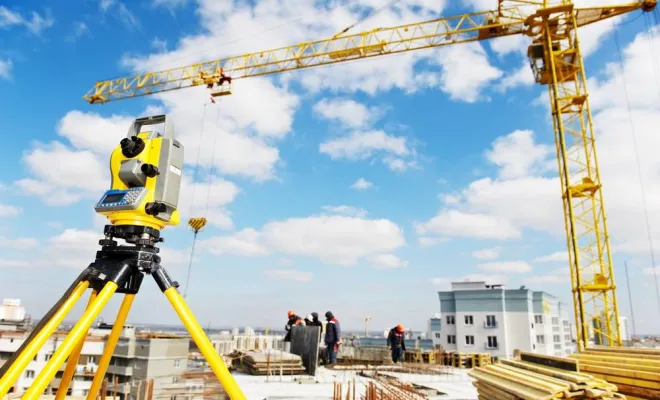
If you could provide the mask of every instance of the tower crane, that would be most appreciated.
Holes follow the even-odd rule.
[[[587,91],[585,72],[577,32],[580,27],[639,10],[649,12],[655,9],[658,0],[643,0],[616,5],[582,8],[575,7],[571,0],[498,0],[497,10],[477,12],[349,34],[345,31],[331,38],[199,63],[181,67],[97,82],[83,98],[90,103],[98,104],[202,85],[210,89],[213,97],[231,94],[232,80],[279,73],[373,57],[523,34],[531,40],[527,54],[536,83],[547,86],[551,108],[562,197],[575,317],[578,351],[585,350],[589,341],[589,325],[603,344],[620,346],[619,315],[607,224],[597,160],[593,126]]]

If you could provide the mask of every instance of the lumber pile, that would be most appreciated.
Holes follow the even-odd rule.
[[[586,399],[627,399],[624,395],[617,393],[617,386],[588,374],[578,372],[577,362],[571,359],[520,352],[516,359],[502,360],[498,363],[475,368],[467,373],[476,380],[472,384],[477,388],[480,400],[538,400],[570,398],[575,400]]]
[[[615,347],[596,347],[585,350],[578,354],[571,355],[570,358],[578,360],[580,371],[605,380],[617,386],[619,393],[625,394],[628,399],[636,400],[637,399],[660,400],[660,349]]]
[[[305,370],[302,363],[302,358],[298,355],[293,354],[277,350],[267,350],[263,351],[248,351],[242,352],[236,351],[231,354],[233,367],[244,372],[254,375],[293,375],[304,374]]]

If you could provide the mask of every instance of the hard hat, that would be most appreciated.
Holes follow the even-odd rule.
[[[396,327],[396,330],[400,332],[402,332],[404,329],[404,327],[400,324],[399,323]]]
[[[289,316],[287,317],[290,317],[294,315],[295,315],[294,311],[290,311],[292,310],[288,311],[287,315]]]

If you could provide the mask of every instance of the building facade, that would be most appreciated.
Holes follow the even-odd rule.
[[[87,396],[103,350],[105,341],[101,338],[89,336],[85,342],[78,363],[75,374],[69,386],[68,394],[74,396]],[[46,342],[16,381],[10,393],[20,395],[27,390],[66,337],[66,332],[57,332]],[[30,333],[26,331],[0,331],[0,365],[5,363],[23,343]],[[61,366],[45,391],[46,396],[56,394],[66,363]]]
[[[116,386],[117,393],[122,400],[129,400],[146,397],[148,380],[153,380],[153,397],[156,398],[180,381],[187,367],[190,338],[181,336],[162,334],[135,334],[131,336],[122,336],[118,342],[106,374],[106,378],[109,382],[108,391],[114,391]]]
[[[568,318],[567,306],[555,297],[543,292],[536,292],[522,287],[518,289],[507,289],[502,285],[488,285],[484,282],[454,282],[450,291],[439,292],[441,315],[440,337],[433,336],[434,342],[439,339],[439,343],[445,350],[469,353],[489,353],[497,357],[510,357],[517,350],[560,356],[568,355],[572,348],[571,325]]]
[[[427,336],[432,342],[434,348],[438,348],[442,346],[441,335],[441,329],[442,321],[441,314],[438,313],[429,319],[427,326]]]

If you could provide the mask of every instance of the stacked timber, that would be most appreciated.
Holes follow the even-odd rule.
[[[242,352],[236,351],[231,354],[233,360],[232,365],[237,369],[252,375],[296,375],[305,373],[301,357],[297,355],[286,352],[275,350],[267,350],[265,351],[248,351]]]
[[[626,394],[628,399],[637,399],[660,400],[660,349],[626,348],[605,348],[595,347],[570,356],[572,358],[578,360],[580,371],[584,372],[607,381],[617,386],[620,393]]]
[[[597,378],[589,374],[578,372],[577,362],[571,359],[519,352],[517,359],[507,360],[502,360],[498,363],[475,368],[468,373],[474,380],[473,385],[477,388],[480,400],[517,400],[558,399],[569,398],[577,400],[582,399],[627,399],[624,395],[618,393],[616,386],[602,379]]]

